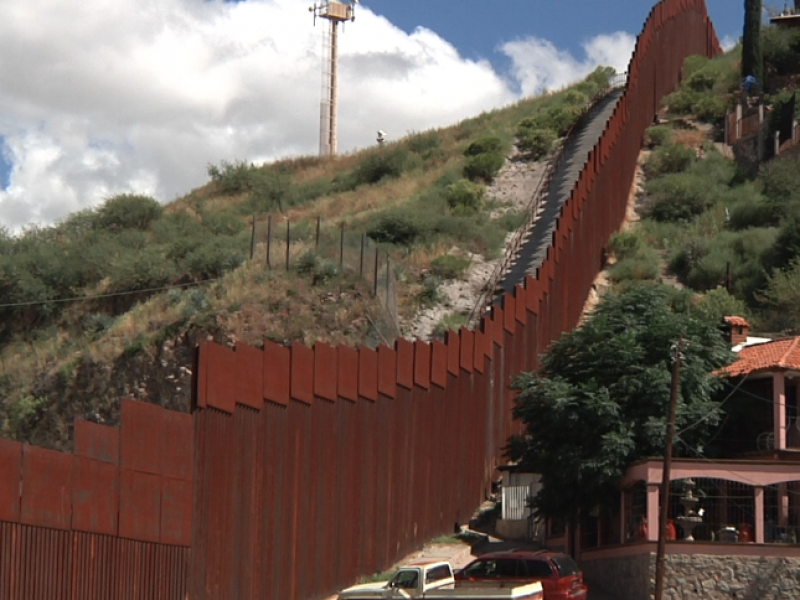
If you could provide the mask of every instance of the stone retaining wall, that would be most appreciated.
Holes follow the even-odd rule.
[[[792,558],[690,554],[673,554],[666,557],[667,567],[664,589],[664,600],[800,600],[800,559]],[[655,576],[655,553],[645,553],[632,555],[581,561],[586,580],[590,586],[595,585],[615,594],[619,600],[651,600]]]
[[[651,554],[647,553],[593,560],[584,560],[579,563],[584,573],[584,578],[589,587],[591,596],[591,590],[593,586],[598,586],[611,593],[619,600],[649,600]],[[655,555],[652,555],[652,562],[655,563]]]

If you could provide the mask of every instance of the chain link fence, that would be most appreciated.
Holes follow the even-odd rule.
[[[338,269],[342,272],[357,275],[369,283],[372,295],[378,298],[386,316],[385,322],[372,323],[382,342],[392,345],[399,334],[399,324],[397,306],[397,278],[395,266],[388,252],[379,248],[377,244],[363,232],[348,228],[345,223],[336,224],[326,223],[320,218],[296,221],[272,216],[252,219],[250,257],[252,261],[264,261],[265,268],[272,270],[312,270],[315,264],[317,269],[328,270]]]

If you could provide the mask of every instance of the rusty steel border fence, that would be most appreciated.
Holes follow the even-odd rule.
[[[628,85],[563,208],[542,267],[482,317],[474,330],[449,331],[445,343],[399,340],[391,347],[281,346],[267,341],[262,349],[239,344],[233,349],[206,342],[197,347],[192,415],[178,414],[141,402],[123,401],[120,429],[77,421],[72,455],[0,439],[0,598],[7,600],[123,598],[141,600],[319,600],[361,577],[384,569],[431,538],[467,521],[489,492],[508,436],[521,430],[511,417],[516,393],[510,383],[514,374],[537,368],[540,353],[563,332],[575,326],[599,268],[603,245],[622,222],[644,131],[653,121],[662,97],[677,86],[684,58],[691,54],[715,55],[721,50],[702,0],[662,0],[650,12],[630,63]]]
[[[471,311],[467,319],[467,326],[472,327],[483,313],[487,310],[498,290],[498,285],[507,272],[511,264],[520,250],[526,235],[537,219],[538,212],[544,199],[548,193],[549,187],[558,168],[563,164],[566,141],[576,134],[584,120],[598,104],[609,94],[615,90],[625,86],[627,79],[627,73],[616,73],[608,80],[608,87],[597,92],[582,110],[576,121],[559,142],[548,162],[544,173],[525,208],[526,218],[515,231],[504,251],[503,257],[494,269]]]

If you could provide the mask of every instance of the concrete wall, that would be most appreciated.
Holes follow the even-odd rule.
[[[800,600],[800,558],[780,556],[750,556],[715,554],[668,554],[666,558],[667,569],[664,588],[664,599],[675,600]],[[650,600],[655,580],[655,552],[615,555],[582,561],[585,577],[590,587],[594,585],[614,593],[619,600]]]

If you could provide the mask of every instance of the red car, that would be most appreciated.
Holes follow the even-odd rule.
[[[588,588],[583,582],[583,574],[573,559],[566,554],[547,551],[511,551],[490,553],[474,560],[455,575],[456,586],[469,586],[471,582],[479,582],[508,583],[514,585],[524,582],[540,581],[543,587],[545,600],[587,600]]]

